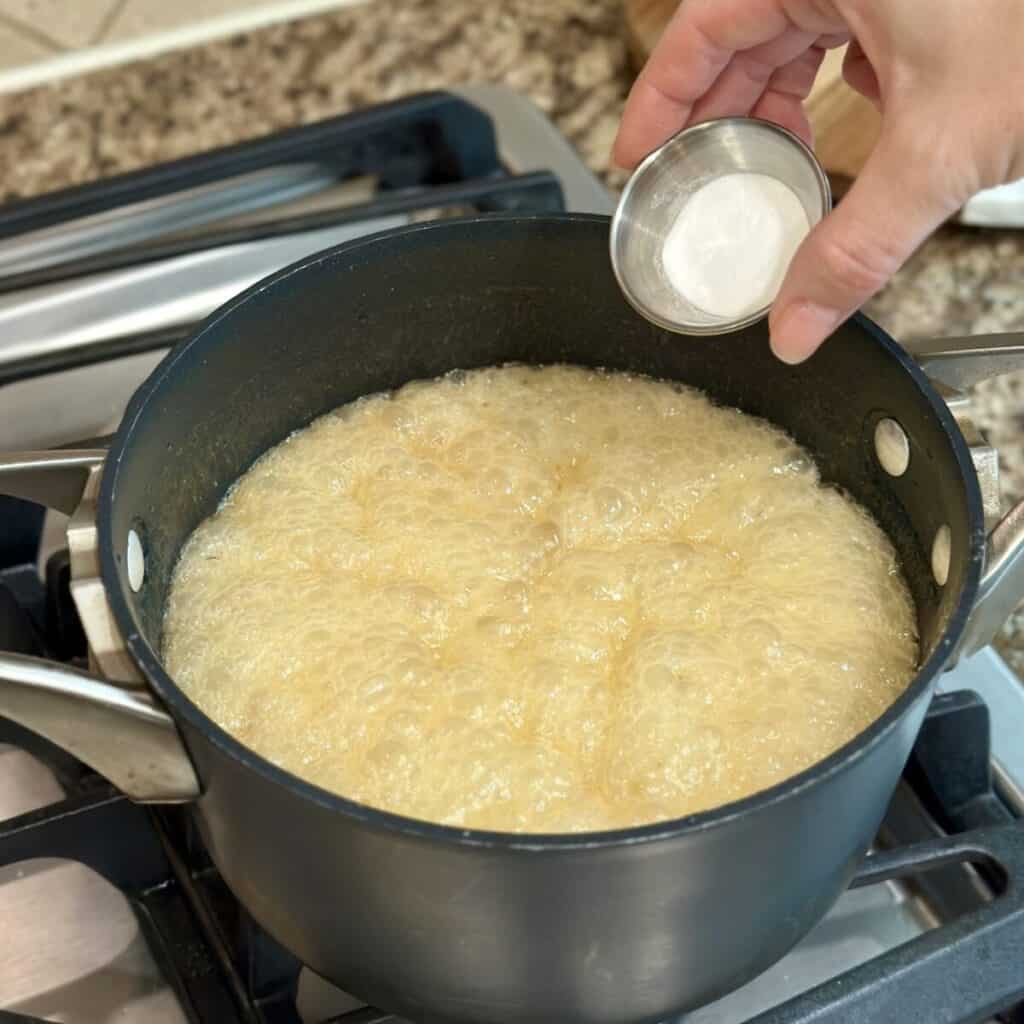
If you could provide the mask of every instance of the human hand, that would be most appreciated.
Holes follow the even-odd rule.
[[[826,49],[850,42],[843,69],[845,81],[877,105],[883,114],[879,141],[852,188],[833,212],[811,232],[794,257],[770,315],[771,346],[781,359],[795,364],[809,357],[843,320],[880,289],[932,231],[979,190],[1024,176],[1024,65],[1016,55],[1024,33],[1024,2],[1015,0],[821,0],[684,0],[631,90],[614,149],[615,161],[630,168],[672,135],[690,124],[722,116],[749,115],[777,122],[811,143],[811,133],[803,107]]]

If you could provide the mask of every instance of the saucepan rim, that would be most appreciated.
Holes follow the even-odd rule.
[[[345,815],[373,828],[417,836],[426,840],[531,853],[577,851],[668,840],[721,827],[742,816],[764,810],[821,783],[868,756],[899,723],[907,709],[922,696],[952,654],[961,637],[977,593],[984,559],[984,522],[981,495],[970,454],[954,418],[919,366],[890,336],[861,313],[853,319],[912,378],[938,420],[953,450],[964,488],[970,540],[964,583],[942,636],[901,696],[870,726],[822,760],[754,795],[682,817],[628,828],[586,833],[514,833],[454,827],[422,820],[365,805],[310,782],[278,766],[241,743],[194,704],[163,667],[159,655],[134,623],[124,570],[113,543],[112,510],[117,499],[122,465],[133,441],[137,424],[160,393],[162,383],[194,346],[203,345],[219,325],[253,297],[310,268],[349,257],[384,240],[478,226],[483,233],[489,225],[526,222],[544,225],[585,222],[610,226],[610,217],[593,214],[564,213],[560,214],[491,214],[416,224],[374,233],[311,255],[259,281],[211,313],[190,338],[171,351],[134,393],[107,455],[97,507],[100,567],[107,597],[130,654],[177,721],[183,721],[206,737],[223,753],[267,780],[326,810]]]

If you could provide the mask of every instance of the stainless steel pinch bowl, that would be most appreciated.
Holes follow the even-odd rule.
[[[610,254],[613,271],[625,297],[641,315],[664,329],[686,335],[712,335],[737,330],[761,319],[770,309],[770,303],[735,317],[717,316],[689,301],[667,278],[662,256],[667,237],[684,206],[703,187],[727,174],[744,173],[764,175],[786,185],[799,200],[811,229],[831,210],[831,196],[827,175],[812,152],[798,137],[774,123],[746,117],[730,117],[699,123],[678,133],[642,161],[627,183],[613,217],[610,234]]]

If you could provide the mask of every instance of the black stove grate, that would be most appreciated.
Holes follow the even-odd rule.
[[[317,166],[339,183],[370,176],[376,183],[371,196],[356,203],[340,202],[304,213],[275,213],[272,207],[239,223],[216,221],[179,232],[167,225],[156,236],[117,242],[123,232],[111,232],[112,246],[27,269],[0,274],[0,295],[213,249],[365,222],[402,214],[418,219],[457,214],[564,211],[565,201],[559,177],[546,170],[517,174],[504,167],[491,117],[470,102],[453,94],[439,91],[420,94],[134,172],[0,206],[0,241],[94,217],[122,213],[144,203],[190,194],[195,190],[290,166]],[[111,338],[57,353],[46,352],[3,362],[0,384],[165,347],[191,335],[195,325],[186,325]]]
[[[994,792],[989,764],[989,710],[975,693],[959,692],[935,698],[880,839],[886,850],[866,860],[854,886],[911,878],[949,922],[752,1019],[750,1024],[910,1024],[971,1024],[998,1014],[1003,1021],[1024,1024],[1024,829]],[[136,806],[74,758],[15,724],[0,718],[0,741],[20,746],[51,768],[66,794],[62,801],[0,823],[0,867],[37,857],[59,857],[86,864],[127,896],[157,963],[192,1024],[300,1024],[296,1000],[301,963],[259,928],[233,897],[211,863],[186,810]],[[51,558],[45,583],[30,565],[0,572],[0,634],[9,650],[74,658],[81,652],[67,591],[66,552]],[[370,1007],[333,1017],[322,1024],[383,1024],[396,1018]],[[910,802],[926,807],[928,815],[903,813]],[[37,1018],[9,1014],[10,1021],[36,1024]]]

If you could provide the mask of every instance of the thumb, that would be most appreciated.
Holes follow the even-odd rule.
[[[809,357],[838,326],[888,281],[921,242],[960,205],[934,169],[937,161],[925,158],[902,141],[908,133],[884,132],[850,191],[831,213],[808,235],[794,256],[774,304],[769,321],[772,349],[786,363],[799,363]]]

